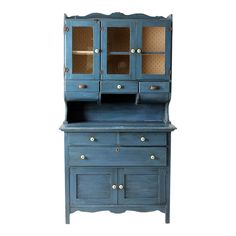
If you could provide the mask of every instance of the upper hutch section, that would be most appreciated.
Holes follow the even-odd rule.
[[[107,80],[153,80],[168,81],[171,77],[171,45],[172,15],[166,18],[162,17],[151,17],[141,14],[136,14],[127,16],[120,13],[114,13],[110,15],[96,14],[91,14],[83,17],[75,16],[69,17],[65,16],[65,79],[72,79]]]

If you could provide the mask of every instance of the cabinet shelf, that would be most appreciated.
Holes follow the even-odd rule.
[[[165,52],[142,52],[142,54],[165,54]]]
[[[93,55],[94,54],[93,51],[82,51],[74,50],[72,51],[73,55]]]
[[[108,52],[108,55],[128,55],[131,53],[127,52]]]

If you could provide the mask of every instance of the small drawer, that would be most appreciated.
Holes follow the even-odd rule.
[[[140,82],[139,85],[140,93],[162,93],[169,92],[169,88],[170,86],[169,82]]]
[[[139,103],[149,103],[168,102],[170,99],[170,95],[169,91],[170,87],[169,82],[140,82],[139,85],[140,94],[139,95]]]
[[[165,133],[120,133],[119,136],[119,144],[122,146],[163,146],[167,145],[167,134]]]
[[[102,147],[69,147],[69,165],[72,166],[111,166],[115,165],[120,166],[167,166],[167,148],[163,147],[152,147],[148,148],[140,147],[112,147],[108,148]]]
[[[99,88],[99,82],[97,81],[89,81],[69,80],[65,80],[65,100],[68,101],[96,101],[98,100]]]
[[[117,145],[117,134],[115,133],[69,133],[68,135],[69,145],[87,145],[91,146],[102,145]]]
[[[134,81],[102,81],[101,84],[101,92],[104,93],[109,93],[126,94],[133,94],[138,93],[138,82]]]
[[[99,91],[99,82],[97,81],[89,81],[71,80],[65,80],[65,91],[68,92],[94,92],[98,93]]]

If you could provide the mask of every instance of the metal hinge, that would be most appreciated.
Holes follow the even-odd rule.
[[[69,68],[67,67],[64,68],[64,73],[68,73],[69,72]]]
[[[173,29],[174,28],[170,27],[168,29],[171,33]]]
[[[103,74],[103,70],[101,70],[100,69],[99,74]]]
[[[103,27],[100,28],[101,31],[105,31],[105,28]]]
[[[64,26],[64,32],[68,32],[69,31],[69,27],[65,25]]]

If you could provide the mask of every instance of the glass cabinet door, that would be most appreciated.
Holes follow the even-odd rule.
[[[169,23],[165,24],[160,22],[141,22],[138,26],[138,33],[137,62],[137,77],[140,79],[169,79],[170,67],[170,52],[171,48],[170,40],[171,34],[170,27]]]
[[[96,21],[87,21],[85,22],[81,21],[77,21],[67,20],[65,28],[65,56],[66,54],[65,62],[65,78],[70,79],[99,79],[100,55],[100,22]]]
[[[133,79],[134,69],[134,53],[132,49],[134,48],[134,24],[131,22],[120,22],[114,21],[116,22],[103,22],[102,25],[102,79]]]

